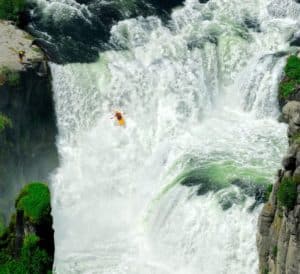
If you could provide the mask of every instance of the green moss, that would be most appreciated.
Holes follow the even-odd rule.
[[[11,70],[5,66],[0,68],[0,84],[2,84],[6,83],[10,86],[18,86],[20,82],[21,78],[20,77],[20,72]]]
[[[279,96],[283,98],[287,98],[291,95],[295,93],[297,89],[297,87],[300,83],[300,58],[294,55],[292,55],[287,59],[287,63],[285,67],[285,77],[281,83],[280,82],[279,91]]]
[[[286,76],[292,79],[300,79],[300,60],[297,56],[293,55],[288,58],[287,63],[285,68],[285,72]]]
[[[0,132],[2,132],[5,128],[10,127],[12,127],[12,121],[6,116],[0,113]]]
[[[268,187],[267,185],[266,190],[264,196],[264,201],[267,202],[268,201],[273,188],[273,185],[272,184],[268,184]]]
[[[49,222],[50,204],[50,194],[47,185],[37,182],[36,183],[32,183],[24,187],[16,200],[16,208],[24,211],[24,221],[29,220],[36,229],[37,234],[27,234],[24,239],[22,245],[18,258],[16,258],[15,250],[16,246],[16,214],[12,215],[9,225],[0,236],[0,274],[50,274],[51,272],[53,261],[53,251],[48,250],[48,237],[52,237],[54,235],[48,233],[47,226],[51,227],[52,222]]]
[[[277,246],[273,246],[272,252],[273,258],[276,258],[277,256],[278,251],[278,247]]]
[[[18,21],[20,13],[22,13],[25,9],[25,0],[0,0],[0,19],[4,19],[9,20]]]
[[[280,93],[281,97],[286,98],[293,94],[294,94],[295,90],[296,87],[298,82],[292,79],[286,79],[280,83]]]
[[[39,244],[39,238],[34,234],[30,234],[25,237],[22,248],[20,258],[16,260],[12,256],[7,254],[4,252],[0,252],[0,273],[15,274],[37,274],[46,273],[50,271],[51,265],[51,259],[44,250],[40,249]]]
[[[18,86],[18,85],[20,82],[20,74],[17,72],[16,72],[13,71],[9,73],[7,77],[7,81],[10,86]]]
[[[35,46],[34,47],[33,45],[32,50],[37,53],[42,54],[42,52],[40,48]]]
[[[291,139],[292,143],[295,143],[300,144],[300,134],[298,133],[297,133],[293,135],[292,134]]]
[[[294,181],[293,179],[285,178],[281,181],[281,182],[278,189],[277,196],[278,200],[282,206],[284,206],[288,209],[292,209],[295,205],[297,197],[297,185]]]
[[[36,246],[38,244],[39,240],[40,240],[38,236],[34,234],[28,234],[25,238],[23,244],[23,248],[30,249],[32,247]]]
[[[6,230],[6,228],[3,220],[0,219],[0,237],[2,237]]]
[[[50,193],[48,188],[46,184],[37,182],[35,182],[25,186],[18,197],[16,201],[16,208],[24,210],[24,216],[28,218],[31,222],[35,223],[39,223],[49,214],[50,210]]]

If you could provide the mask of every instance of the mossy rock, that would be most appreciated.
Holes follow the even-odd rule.
[[[28,218],[32,223],[37,224],[41,223],[45,218],[48,218],[51,209],[50,202],[50,194],[48,186],[44,183],[34,182],[29,184],[24,187],[16,200],[16,209],[23,210],[25,218]]]
[[[40,240],[39,237],[34,234],[28,234],[24,239],[20,258],[16,259],[13,255],[8,253],[4,251],[0,251],[0,273],[15,274],[37,274],[48,273],[52,267],[52,262],[46,251],[40,248],[39,244]]]
[[[4,85],[6,82],[9,86],[13,86],[14,87],[19,85],[21,79],[20,74],[18,71],[14,71],[4,66],[5,67],[0,67],[0,85]]]
[[[17,227],[16,212],[12,215],[9,225],[6,229],[4,226],[4,232],[0,239],[0,274],[4,273],[11,274],[40,274],[45,273],[50,274],[53,264],[54,244],[53,240],[52,219],[50,213],[50,193],[47,185],[40,182],[34,182],[25,186],[21,191],[16,200],[16,209],[24,211],[24,222],[28,221],[35,226],[35,233],[26,234],[25,228],[21,226],[25,235],[18,252],[16,250],[16,246],[17,234],[16,236]]]
[[[278,202],[279,200],[280,204],[290,210],[293,209],[296,203],[297,197],[297,185],[293,179],[291,178],[283,178],[279,186],[279,188],[277,194]]]
[[[274,259],[275,261],[277,256],[278,250],[278,249],[277,245],[275,246],[273,246],[272,251],[272,255]]]
[[[276,236],[278,239],[280,231],[282,224],[283,217],[278,213],[280,212],[277,212],[274,218],[273,225],[272,223],[275,234],[275,238]]]
[[[12,127],[12,123],[11,119],[4,115],[0,113],[0,133],[6,128],[8,127]]]
[[[6,230],[5,223],[4,224],[4,219],[0,214],[0,239],[2,237]]]
[[[287,99],[298,91],[300,87],[300,58],[295,55],[291,55],[287,60],[287,63],[284,70],[285,72],[285,76],[283,80],[281,82],[279,86],[279,96],[280,98]]]
[[[296,133],[294,134],[290,137],[291,143],[300,144],[300,133]]]

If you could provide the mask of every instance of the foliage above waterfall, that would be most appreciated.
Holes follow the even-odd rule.
[[[20,13],[24,11],[25,7],[25,1],[23,0],[0,0],[0,19],[4,19],[9,20],[18,21]]]
[[[280,97],[285,98],[286,98],[298,91],[300,83],[300,58],[294,55],[293,55],[288,58],[287,63],[285,67],[285,77],[280,84]]]
[[[37,183],[32,183],[24,187],[18,197],[16,201],[16,208],[24,210],[24,214],[31,222],[35,223],[39,223],[49,214],[50,210],[50,193],[48,187],[44,183],[35,182]]]

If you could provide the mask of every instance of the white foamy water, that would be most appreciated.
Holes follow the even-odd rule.
[[[112,28],[112,43],[123,46],[124,50],[101,52],[98,62],[91,64],[51,65],[59,131],[58,142],[61,164],[52,181],[52,200],[55,235],[55,273],[154,274],[182,274],[257,273],[258,259],[255,245],[256,223],[260,207],[249,210],[254,201],[253,197],[244,196],[238,187],[229,185],[232,179],[247,179],[256,183],[272,182],[286,147],[286,126],[278,123],[277,88],[286,57],[275,53],[290,50],[288,40],[299,26],[299,6],[292,1],[254,1],[212,0],[204,5],[195,0],[187,0],[184,7],[175,10],[168,27],[162,25],[159,19],[155,17],[132,19],[120,22]],[[221,183],[220,191],[197,195],[198,186],[188,187],[176,183],[178,177],[193,169],[204,169],[206,177],[213,178],[213,184]],[[127,124],[126,128],[117,127],[110,118],[114,108],[124,111]],[[226,210],[221,207],[220,196],[233,194],[236,199],[232,207]],[[245,24],[246,19],[256,23],[255,28]]]

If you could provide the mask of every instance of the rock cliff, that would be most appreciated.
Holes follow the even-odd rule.
[[[260,274],[300,274],[300,101],[295,101],[299,96],[299,87],[297,84],[289,92],[284,100],[286,104],[283,106],[281,121],[288,123],[288,132],[289,146],[287,154],[282,161],[282,169],[278,171],[277,179],[270,194],[268,201],[264,206],[258,221],[257,243],[259,258],[259,268]],[[293,70],[294,76],[300,77],[300,66],[294,66],[295,62],[290,64]],[[282,83],[285,84],[289,72],[286,68],[286,75]]]
[[[49,181],[49,176],[58,163],[58,158],[55,143],[57,132],[55,115],[52,96],[51,81],[51,74],[42,52],[39,48],[31,45],[33,40],[27,33],[17,28],[8,22],[0,20],[0,120],[0,221],[5,218],[8,223],[8,217],[13,209],[15,197],[20,190],[27,182],[34,181]],[[22,63],[19,62],[18,51],[25,50],[25,56]]]

